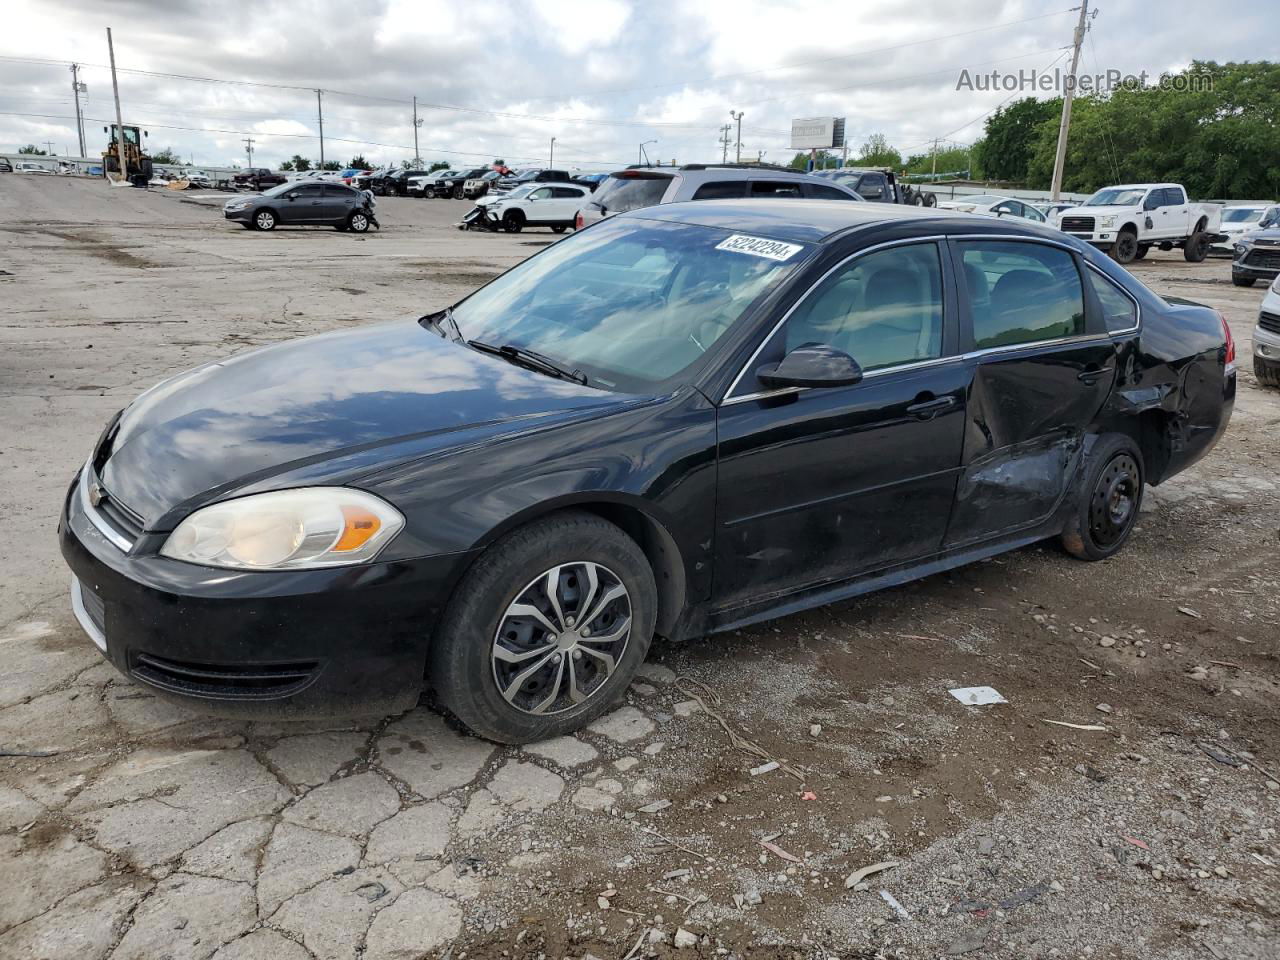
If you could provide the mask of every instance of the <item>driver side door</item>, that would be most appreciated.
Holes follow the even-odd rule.
[[[286,194],[283,203],[279,204],[280,220],[286,223],[305,223],[312,222],[319,218],[323,202],[322,196],[323,186],[317,183],[309,183],[300,185]]]
[[[720,615],[732,618],[751,608],[928,556],[941,549],[961,465],[968,375],[956,349],[955,286],[943,241],[910,241],[856,253],[831,270],[802,297],[751,358],[721,404],[719,412],[715,605]],[[822,343],[851,355],[863,369],[862,382],[842,387],[764,389],[756,372],[805,343]]]

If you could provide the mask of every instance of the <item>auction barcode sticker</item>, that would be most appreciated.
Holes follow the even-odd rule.
[[[740,253],[781,261],[787,260],[803,249],[801,245],[745,235],[732,235],[717,245],[715,249]]]

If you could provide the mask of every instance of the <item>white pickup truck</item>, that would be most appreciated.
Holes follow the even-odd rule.
[[[1216,241],[1221,225],[1222,205],[1189,203],[1183,185],[1170,183],[1121,185],[1103,188],[1078,207],[1063,212],[1058,225],[1062,231],[1108,251],[1117,262],[1126,264],[1143,257],[1153,245],[1163,250],[1181,248],[1188,262],[1199,262],[1205,259],[1210,243]]]

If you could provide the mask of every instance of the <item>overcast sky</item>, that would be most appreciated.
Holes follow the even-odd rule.
[[[1071,0],[920,0],[907,4],[852,0],[691,0],[656,4],[617,0],[102,0],[28,0],[7,4],[0,46],[0,153],[29,142],[77,152],[68,61],[84,63],[86,140],[93,156],[104,148],[103,121],[113,117],[105,27],[113,27],[119,68],[221,80],[214,82],[120,73],[124,120],[148,128],[150,149],[170,146],[199,165],[245,165],[244,135],[256,138],[255,164],[272,166],[296,153],[318,160],[315,87],[324,88],[326,158],[346,161],[359,152],[372,162],[396,162],[413,157],[412,96],[419,98],[421,156],[471,166],[502,157],[517,167],[546,162],[553,135],[557,165],[604,169],[634,161],[643,140],[650,157],[689,162],[720,158],[719,127],[741,109],[743,155],[787,163],[791,118],[845,116],[851,148],[878,131],[905,153],[925,152],[934,136],[967,143],[981,135],[983,117],[1011,94],[955,89],[961,71],[1043,69],[1064,56],[1075,20]],[[1277,0],[1239,0],[1221,17],[1202,1],[1100,0],[1082,59],[1082,72],[1176,70],[1193,59],[1258,60],[1274,55]]]

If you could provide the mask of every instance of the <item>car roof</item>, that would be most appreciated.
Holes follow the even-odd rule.
[[[811,243],[820,242],[836,234],[877,223],[896,221],[962,220],[981,225],[984,230],[1003,221],[932,208],[893,204],[844,202],[810,199],[743,198],[679,202],[645,207],[618,216],[624,217],[679,222],[760,235],[785,241]],[[1018,231],[1034,228],[1034,224],[1018,221]],[[1046,236],[1064,237],[1056,231],[1049,231]]]

